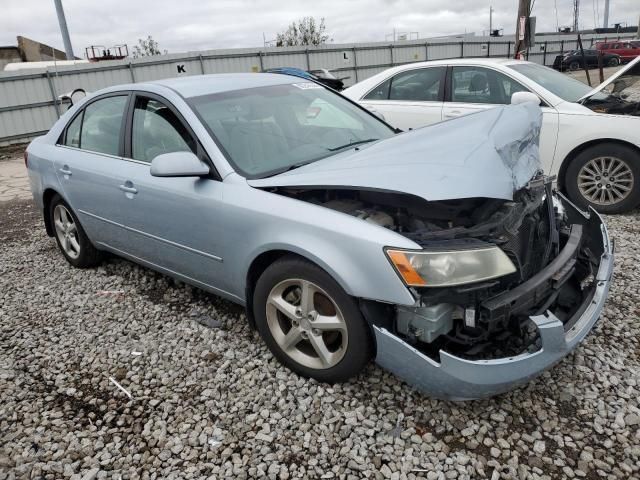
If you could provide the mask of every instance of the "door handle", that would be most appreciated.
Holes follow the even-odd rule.
[[[59,169],[60,173],[61,173],[66,176],[71,176],[72,174],[72,173],[67,165],[64,165],[63,167]]]
[[[138,190],[135,187],[126,185],[127,184],[123,184],[119,186],[119,189],[127,193],[136,194],[137,194]]]
[[[462,115],[462,112],[457,110],[453,110],[445,114],[445,118],[453,118],[458,117]]]

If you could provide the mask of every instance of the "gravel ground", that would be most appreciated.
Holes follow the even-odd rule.
[[[30,202],[0,202],[0,478],[92,479],[97,478],[420,478],[640,478],[639,337],[640,212],[607,219],[617,242],[617,266],[611,294],[603,316],[594,333],[566,360],[523,389],[488,400],[464,403],[443,402],[423,396],[373,364],[359,377],[348,384],[330,386],[300,378],[275,362],[256,334],[247,325],[241,308],[123,260],[112,258],[95,270],[76,270],[67,264],[45,231]],[[131,394],[130,399],[110,378]]]
[[[28,144],[24,143],[20,143],[22,144],[17,144],[5,146],[0,146],[0,161],[7,160],[12,160],[16,158],[21,158]]]

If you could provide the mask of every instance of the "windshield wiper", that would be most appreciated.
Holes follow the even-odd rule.
[[[260,177],[261,178],[268,178],[296,169],[314,162],[317,160],[310,160],[312,161],[301,162],[281,168],[272,172],[267,175]]]
[[[287,166],[271,172],[268,174],[259,178],[268,178],[296,169],[314,162],[321,159],[327,155],[321,157]],[[327,150],[333,152],[350,147],[372,142],[379,140],[378,138],[371,138],[369,139],[359,140],[337,147],[331,148],[327,148]]]
[[[335,151],[354,146],[379,140],[380,139],[374,138],[369,138],[371,139],[367,139],[355,141],[344,145],[332,148],[328,148],[327,150],[331,151]]]

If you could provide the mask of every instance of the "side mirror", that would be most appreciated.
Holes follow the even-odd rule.
[[[152,160],[150,170],[151,175],[157,177],[199,177],[207,175],[211,172],[208,165],[200,160],[196,155],[191,152],[180,151],[162,154],[157,156]]]
[[[513,105],[525,103],[530,102],[534,103],[539,106],[541,102],[539,97],[535,94],[530,92],[514,92],[511,98],[511,104]]]

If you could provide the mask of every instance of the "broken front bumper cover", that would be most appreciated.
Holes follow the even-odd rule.
[[[552,312],[530,317],[539,331],[542,347],[537,351],[506,358],[476,361],[459,358],[444,351],[440,351],[440,364],[383,328],[374,325],[377,348],[376,363],[428,395],[438,398],[454,400],[470,400],[488,397],[510,390],[531,380],[566,356],[585,338],[597,321],[603,308],[608,293],[614,260],[614,250],[605,225],[599,215],[592,209],[588,214],[582,214],[563,197],[563,203],[574,216],[584,222],[585,229],[592,235],[602,234],[600,263],[589,294],[574,318],[567,322],[571,327],[567,332],[563,324]]]

